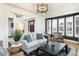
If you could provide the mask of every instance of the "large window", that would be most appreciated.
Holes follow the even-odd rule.
[[[53,34],[54,31],[55,32],[61,32],[63,34],[64,38],[69,39],[76,40],[77,42],[79,35],[79,13],[75,13],[71,14],[65,15],[53,17],[51,18],[47,18],[47,21],[46,26],[47,24],[46,28],[48,29],[46,29],[48,33],[48,34]],[[51,19],[51,20],[50,21],[50,19]],[[52,33],[51,33],[51,32],[52,32]]]
[[[73,17],[67,17],[66,20],[66,36],[71,36],[72,38],[73,34]]]
[[[50,34],[51,34],[51,20],[47,20],[47,33]]]
[[[75,16],[75,37],[78,37],[79,33],[79,15]]]
[[[55,32],[57,32],[57,19],[52,19],[52,33]]]
[[[59,29],[58,27],[59,32],[63,33],[61,34],[64,35],[64,18],[60,18],[58,19],[59,21]]]

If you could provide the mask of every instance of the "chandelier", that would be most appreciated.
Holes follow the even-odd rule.
[[[48,10],[48,5],[46,4],[40,3],[42,4],[37,4],[37,12],[40,13],[46,13]]]

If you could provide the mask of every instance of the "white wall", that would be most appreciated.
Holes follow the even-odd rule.
[[[7,42],[8,44],[8,35],[7,37],[8,33],[8,24],[7,15],[7,11],[5,10],[7,10],[5,6],[6,5],[0,4],[0,40],[3,40],[3,47],[7,48],[6,47],[8,46]]]
[[[45,18],[40,16],[38,16],[38,20],[37,18],[35,23],[37,24],[35,24],[36,30],[34,30],[38,33],[44,33],[45,31]]]

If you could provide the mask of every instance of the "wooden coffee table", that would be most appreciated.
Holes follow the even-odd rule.
[[[57,42],[56,41],[55,46],[50,45],[52,44],[47,44],[44,46],[40,46],[37,50],[37,55],[39,55],[39,50],[44,52],[51,56],[56,56],[65,48],[66,55],[68,53],[68,49],[66,44]]]

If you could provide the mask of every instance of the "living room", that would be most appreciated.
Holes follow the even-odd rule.
[[[4,48],[8,48],[6,49],[10,51],[8,52],[12,54],[10,55],[14,55],[17,56],[17,55],[21,56],[21,55],[25,56],[29,55],[30,56],[38,56],[36,55],[41,56],[39,55],[43,56],[47,56],[51,55],[55,56],[58,55],[56,56],[77,56],[79,55],[78,52],[78,45],[79,47],[78,38],[78,30],[79,32],[78,28],[76,30],[77,25],[76,27],[76,22],[78,22],[79,13],[78,9],[79,11],[79,4],[75,3],[38,3],[40,4],[34,3],[1,3],[0,6],[0,16],[1,14],[0,19],[1,19],[0,24],[0,41],[2,41],[2,47]],[[57,51],[55,52],[54,52],[55,50],[54,50],[49,49],[49,51],[45,49],[47,48],[45,47],[49,48],[47,46],[42,48],[41,47],[41,46],[45,46],[45,44],[50,44],[52,43],[52,39],[54,36],[53,32],[61,32],[61,33],[59,34],[59,33],[55,33],[55,37],[56,35],[60,34],[59,35],[62,33],[62,36],[63,42],[66,44],[60,43],[57,44],[58,49],[60,49],[60,50],[56,50]],[[15,36],[16,34],[17,36],[16,31],[21,31],[22,34],[21,35],[20,39],[16,38]],[[60,55],[59,51],[60,53],[61,48],[63,50],[66,46],[66,49],[65,50],[69,49],[68,50],[68,54],[66,54],[67,50],[64,54],[62,52],[61,55]],[[39,8],[37,8],[42,6],[43,4],[46,9],[43,11],[39,10]],[[13,40],[17,41],[21,41],[20,42],[18,42],[22,44],[15,45],[13,41]],[[25,38],[28,38],[27,41],[23,40],[24,35],[26,35]],[[16,54],[16,50],[19,50],[17,49],[21,49],[21,51],[17,53]],[[19,45],[21,45],[20,47],[22,48],[15,48]],[[71,23],[70,24],[69,26],[67,22]],[[14,36],[13,37],[12,39],[12,32]],[[31,44],[30,39],[32,39],[31,41],[33,42]],[[43,34],[44,36],[44,38],[42,38]],[[37,40],[36,38],[38,37],[39,39]],[[38,50],[40,50],[39,54],[38,51]],[[75,49],[74,47],[75,45],[76,47]],[[41,40],[39,40],[40,38],[41,37]],[[32,41],[34,39],[36,40]],[[39,5],[38,7],[36,6]],[[28,35],[30,34],[31,36]],[[73,46],[73,47],[69,47],[72,46]],[[68,48],[67,47],[68,44]],[[51,46],[50,48],[52,48]],[[52,53],[53,51],[54,53]],[[60,46],[62,47],[59,47]]]

